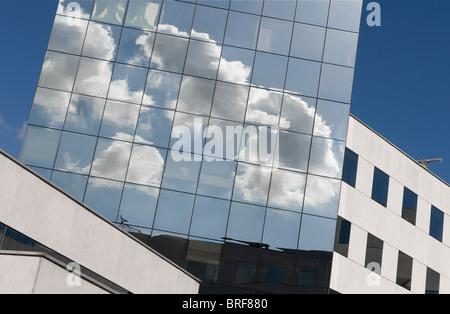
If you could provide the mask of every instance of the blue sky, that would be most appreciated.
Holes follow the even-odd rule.
[[[450,116],[450,28],[448,24],[448,16],[450,12],[450,0],[378,0],[381,7],[381,27],[370,27],[365,23],[368,12],[364,9],[370,1],[364,0],[364,4],[352,103],[352,113],[412,157],[418,159],[442,157],[445,162],[431,165],[431,170],[446,181],[450,183],[450,147],[448,139],[450,132],[450,124],[448,120]],[[29,115],[56,9],[57,0],[0,0],[0,36],[2,43],[0,54],[0,148],[17,159],[21,143],[21,133]]]

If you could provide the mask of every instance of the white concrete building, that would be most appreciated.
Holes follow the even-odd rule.
[[[353,116],[349,123],[346,162],[340,202],[338,226],[330,288],[339,293],[414,293],[450,293],[450,225],[450,189],[448,184],[444,182]],[[375,270],[376,274],[367,269]]]
[[[154,294],[197,294],[200,281],[126,232],[114,225],[43,178],[33,172],[0,150],[0,293],[113,293]],[[29,253],[35,251],[43,253]]]

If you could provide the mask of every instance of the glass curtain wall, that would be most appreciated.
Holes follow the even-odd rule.
[[[120,227],[127,228],[141,239],[203,280],[202,292],[271,292],[275,293],[328,292],[347,130],[362,4],[362,0],[81,0],[75,2],[60,0],[20,156],[20,160]]]

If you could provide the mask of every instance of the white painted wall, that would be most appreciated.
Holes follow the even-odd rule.
[[[350,117],[347,147],[359,155],[358,170],[355,189],[343,182],[342,186],[339,215],[352,223],[348,259],[336,254],[333,263],[331,289],[345,293],[376,292],[386,293],[409,292],[396,285],[398,251],[401,251],[414,258],[411,293],[424,293],[427,266],[441,274],[440,293],[449,293],[450,273],[450,229],[450,186],[423,168],[401,151],[355,118]],[[370,233],[384,241],[381,287],[368,289],[366,282],[367,271],[364,267],[367,233]],[[383,207],[371,199],[374,166],[390,175],[388,202],[387,207]],[[418,195],[417,221],[415,226],[404,220],[401,216],[402,210],[403,190],[405,186]],[[429,236],[431,204],[445,212],[444,238],[442,243]]]
[[[33,173],[5,154],[0,151],[0,221],[48,247],[133,293],[162,294],[187,293],[187,294],[198,293],[199,283],[196,279],[186,272],[114,225],[80,203],[63,193],[53,185]]]
[[[31,254],[20,252],[9,252],[6,254],[2,252],[0,255],[0,294],[109,294],[112,292],[99,285],[95,284],[91,281],[80,278],[76,285],[70,286],[66,284],[67,276],[72,274],[65,269],[65,268],[44,255],[40,254]]]

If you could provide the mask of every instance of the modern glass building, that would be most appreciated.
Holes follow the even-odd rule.
[[[127,230],[202,280],[201,292],[210,293],[234,292],[255,293],[328,293],[336,229],[355,62],[362,5],[362,0],[80,0],[76,2],[60,0],[19,159],[24,163],[108,219]]]

